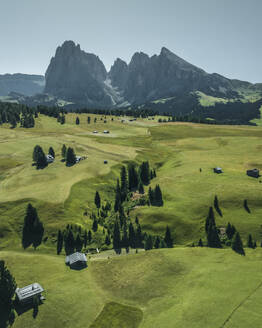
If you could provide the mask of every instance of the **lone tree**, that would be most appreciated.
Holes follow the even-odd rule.
[[[247,246],[250,248],[254,248],[254,246],[252,236],[253,235],[249,234],[248,239]]]
[[[76,120],[76,125],[79,125],[80,123],[79,117],[77,115]]]
[[[199,247],[203,247],[203,243],[201,238],[200,237],[198,244]]]
[[[66,159],[67,151],[67,146],[66,148],[65,144],[63,144],[61,151],[62,158],[65,159]]]
[[[95,195],[95,199],[94,200],[95,204],[98,209],[101,207],[101,201],[100,196],[98,191],[96,191]]]
[[[76,157],[74,151],[74,149],[70,147],[69,147],[66,154],[66,164],[67,166],[71,166],[75,164],[76,162]]]
[[[41,169],[45,168],[48,164],[47,161],[46,156],[42,148],[38,145],[36,145],[33,152],[33,159],[36,164],[37,169]]]
[[[0,260],[0,327],[6,327],[10,324],[11,325],[14,321],[14,313],[12,309],[12,300],[14,296],[15,292],[17,286],[14,278],[11,274],[10,272],[5,265],[4,261]]]
[[[171,236],[170,228],[167,225],[164,239],[165,245],[166,243],[167,248],[172,248],[173,246],[173,240]]]
[[[24,223],[22,235],[22,244],[24,249],[25,249],[31,245],[35,248],[41,244],[43,235],[44,233],[44,228],[42,223],[39,219],[36,208],[35,208],[29,203],[27,207],[26,214],[24,219]]]
[[[53,148],[51,147],[50,146],[48,153],[50,155],[54,158],[55,158],[55,153]]]
[[[245,255],[245,253],[242,242],[241,238],[239,234],[239,232],[236,232],[233,237],[232,242],[232,246],[231,244],[232,250],[233,250],[238,253],[242,255]]]
[[[163,204],[162,193],[159,185],[156,185],[154,193],[155,203],[155,205],[161,207],[159,206],[163,206]]]

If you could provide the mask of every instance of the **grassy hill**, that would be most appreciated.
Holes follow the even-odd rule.
[[[80,125],[75,124],[76,114],[66,114],[66,125],[57,124],[56,119],[40,115],[33,129],[11,129],[6,124],[0,128],[0,258],[5,260],[20,287],[36,281],[42,284],[46,291],[46,303],[40,306],[37,318],[33,319],[31,310],[16,318],[14,328],[33,327],[129,327],[230,327],[260,326],[262,249],[246,250],[246,257],[233,253],[228,247],[221,250],[185,247],[205,237],[204,222],[209,208],[217,195],[223,216],[216,215],[217,227],[225,227],[228,221],[234,224],[245,242],[250,232],[259,245],[262,238],[261,215],[261,180],[246,176],[246,170],[250,168],[262,168],[262,158],[260,154],[262,147],[262,126],[220,126],[183,123],[158,123],[156,119],[140,119],[129,123],[128,118],[106,117],[106,123],[101,115],[91,115],[91,124],[87,124],[87,114],[79,114]],[[64,229],[67,224],[75,223],[86,229],[91,229],[92,221],[89,216],[95,209],[94,200],[95,190],[99,191],[103,202],[114,200],[114,187],[122,165],[132,161],[139,163],[148,159],[152,168],[156,168],[157,177],[151,181],[150,187],[160,184],[163,193],[164,207],[139,206],[129,212],[132,220],[138,215],[143,231],[163,235],[168,223],[177,246],[171,250],[165,249],[120,256],[113,256],[111,251],[102,252],[100,256],[90,256],[87,270],[71,271],[64,264],[64,256],[55,256],[55,242],[58,229]],[[30,248],[25,251],[21,250],[21,234],[26,207],[29,201],[35,206],[44,225],[46,241],[35,252]],[[51,145],[56,153],[56,161],[41,171],[32,165],[32,151],[38,143],[46,152]],[[88,158],[71,167],[66,167],[60,155],[62,144],[73,147],[78,154]],[[224,172],[220,175],[212,173],[215,166],[221,166]],[[243,202],[247,199],[251,214],[244,210]],[[100,225],[95,239],[104,238]],[[105,129],[109,130],[110,134],[102,134]],[[94,129],[100,133],[93,134]]]
[[[32,129],[17,128],[12,130],[6,127],[0,129],[0,214],[2,219],[0,223],[0,248],[12,243],[12,247],[20,248],[21,232],[26,205],[30,201],[37,207],[41,219],[44,223],[46,232],[49,239],[45,247],[51,246],[59,228],[64,228],[67,223],[78,223],[84,228],[90,228],[91,222],[88,215],[95,209],[94,196],[96,189],[100,192],[103,202],[114,200],[113,188],[120,171],[120,164],[132,160],[138,162],[148,160],[157,172],[157,178],[152,181],[151,186],[159,183],[163,192],[164,206],[159,208],[145,206],[137,208],[131,212],[131,219],[138,215],[144,231],[162,234],[167,224],[171,227],[177,244],[191,243],[204,236],[203,224],[209,208],[213,203],[214,195],[218,196],[223,217],[217,216],[217,225],[223,227],[229,221],[235,225],[245,240],[248,233],[252,233],[257,241],[261,239],[260,218],[262,212],[261,205],[261,180],[248,177],[245,173],[246,169],[254,167],[262,168],[262,160],[258,154],[262,146],[261,141],[262,131],[261,127],[238,126],[219,126],[179,123],[160,124],[151,120],[143,119],[133,122],[107,119],[107,124],[97,116],[99,122],[94,125],[92,116],[92,123],[88,125],[86,115],[80,114],[80,125],[75,125],[76,114],[68,114],[65,125],[58,124],[55,119],[41,115],[36,121],[36,127]],[[56,153],[56,161],[43,170],[37,170],[32,165],[32,150],[37,143],[47,151],[51,145]],[[68,146],[73,146],[77,155],[86,155],[87,159],[72,167],[66,167],[61,160],[60,150],[64,143]],[[223,168],[224,173],[220,175],[214,174],[212,170],[216,165]],[[244,199],[248,200],[251,213],[247,213],[243,206]],[[107,136],[101,132],[105,129],[111,130]],[[94,129],[100,132],[96,135],[91,133]],[[108,164],[104,165],[104,160],[108,160]],[[87,210],[88,216],[82,215]]]
[[[39,281],[44,287],[46,300],[44,304],[39,307],[39,312],[35,320],[32,316],[32,309],[16,318],[13,328],[33,327],[65,327],[121,328],[174,327],[185,328],[190,327],[197,328],[208,327],[245,328],[249,326],[259,327],[262,317],[260,309],[261,305],[262,290],[261,286],[262,254],[261,249],[247,251],[246,258],[234,253],[230,250],[218,250],[202,248],[178,248],[166,250],[155,250],[127,256],[110,257],[109,259],[90,259],[88,269],[81,271],[73,271],[64,265],[64,256],[44,255],[37,252],[22,252],[4,251],[0,252],[1,258],[5,259],[8,266],[16,278],[18,285],[22,286],[32,281]]]

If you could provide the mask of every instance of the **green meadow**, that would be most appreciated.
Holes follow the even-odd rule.
[[[262,126],[224,126],[183,123],[158,123],[157,119],[138,119],[132,122],[126,117],[115,117],[90,114],[92,124],[87,124],[87,114],[79,114],[80,125],[75,124],[77,114],[66,114],[66,124],[61,125],[53,118],[41,115],[36,120],[35,127],[30,129],[19,128],[11,129],[6,125],[0,127],[0,258],[5,260],[20,287],[38,280],[45,289],[46,302],[40,306],[37,318],[33,319],[31,310],[17,317],[13,327],[90,327],[94,328],[119,327],[208,327],[259,327],[261,320],[261,289],[262,249],[247,250],[244,258],[228,248],[220,250],[187,247],[201,238],[205,239],[204,224],[209,208],[217,195],[223,216],[216,215],[216,226],[223,228],[229,222],[237,228],[245,245],[250,232],[259,246],[262,239],[262,180],[248,177],[245,170],[252,168],[262,169]],[[78,224],[84,229],[91,229],[92,221],[89,216],[95,209],[94,199],[95,191],[99,191],[103,203],[114,200],[114,187],[122,166],[131,161],[138,163],[147,160],[156,169],[157,177],[151,181],[151,187],[159,184],[163,193],[164,207],[138,206],[129,213],[132,220],[138,215],[142,230],[154,234],[164,235],[166,225],[170,227],[175,243],[174,249],[164,249],[113,257],[111,250],[104,256],[91,256],[86,271],[70,271],[64,264],[64,255],[56,256],[55,242],[58,229],[64,229],[67,224]],[[34,205],[45,228],[46,241],[35,252],[31,249],[23,251],[21,245],[21,234],[26,207],[29,201]],[[54,148],[56,155],[55,161],[43,170],[37,170],[32,164],[33,147],[38,144],[47,152],[50,145]],[[61,156],[62,144],[75,148],[76,155],[88,157],[72,167],[66,167]],[[223,169],[224,174],[214,174],[212,169],[217,166]],[[246,198],[251,214],[245,210],[243,204]],[[98,239],[103,237],[101,225],[97,233]],[[103,130],[109,130],[110,134],[104,134]]]

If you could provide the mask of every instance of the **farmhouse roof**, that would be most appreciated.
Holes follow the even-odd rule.
[[[87,259],[85,254],[83,253],[77,252],[75,253],[74,253],[70,255],[66,256],[66,264],[67,262],[70,266],[71,265],[75,263],[80,261],[81,262],[87,262]]]
[[[21,288],[17,288],[16,290],[16,294],[20,302],[21,301],[27,299],[39,294],[44,291],[44,290],[40,284],[38,283],[34,283],[32,284]]]

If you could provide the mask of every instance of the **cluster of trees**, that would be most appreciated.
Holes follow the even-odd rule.
[[[20,123],[20,127],[29,128],[30,128],[34,127],[35,123],[34,117],[37,117],[37,111],[33,108],[31,108],[25,105],[10,103],[4,103],[0,102],[0,125],[4,123],[9,123],[11,126],[11,128],[16,128],[18,123]]]
[[[57,239],[57,254],[59,255],[63,249],[64,248],[66,255],[69,255],[75,252],[75,251],[80,252],[82,251],[83,247],[86,248],[88,244],[92,243],[92,234],[90,230],[89,229],[88,233],[86,229],[83,233],[80,226],[67,225],[66,229],[63,231],[59,230],[58,232]]]
[[[135,228],[131,221],[127,227],[126,223],[121,226],[118,221],[115,222],[113,232],[113,247],[116,253],[120,255],[122,248],[125,248],[127,253],[129,252],[129,248],[135,248],[133,249],[142,248],[146,250],[150,250],[154,248],[173,248],[173,241],[169,227],[167,225],[164,238],[157,236],[153,236],[144,232],[142,232],[141,227],[139,223],[138,218],[136,218],[136,223]]]
[[[4,261],[0,260],[0,326],[1,328],[5,328],[14,323],[15,317],[15,313],[13,307],[13,301],[12,301],[17,287],[15,279],[7,268]]]
[[[46,155],[41,146],[37,145],[34,148],[32,156],[33,160],[33,162],[36,166],[37,169],[41,169],[45,168],[48,164],[47,160]],[[55,158],[55,153],[53,148],[51,147],[49,147],[48,154]]]
[[[23,228],[22,235],[22,245],[25,250],[29,246],[33,245],[34,249],[35,249],[42,243],[42,239],[44,234],[44,229],[43,224],[40,220],[38,216],[37,210],[29,203],[26,210],[26,215],[25,215]]]
[[[154,169],[150,169],[149,161],[145,161],[137,168],[134,163],[129,163],[128,167],[122,166],[120,174],[120,181],[118,178],[115,193],[115,199],[114,208],[115,212],[121,211],[122,203],[127,200],[128,194],[134,191],[138,190],[140,194],[144,194],[144,185],[148,185],[152,179],[156,177],[156,172]],[[163,206],[162,194],[159,186],[157,185],[154,191],[152,191],[154,201],[149,203],[153,205],[160,204],[156,206]]]
[[[150,204],[153,206],[163,206],[163,204],[162,193],[159,185],[157,184],[153,190],[150,186],[149,188],[148,195]]]
[[[76,162],[76,156],[73,148],[72,147],[68,147],[68,149],[65,144],[62,146],[61,153],[62,156],[64,162],[65,161],[67,166],[71,166],[75,164]]]

